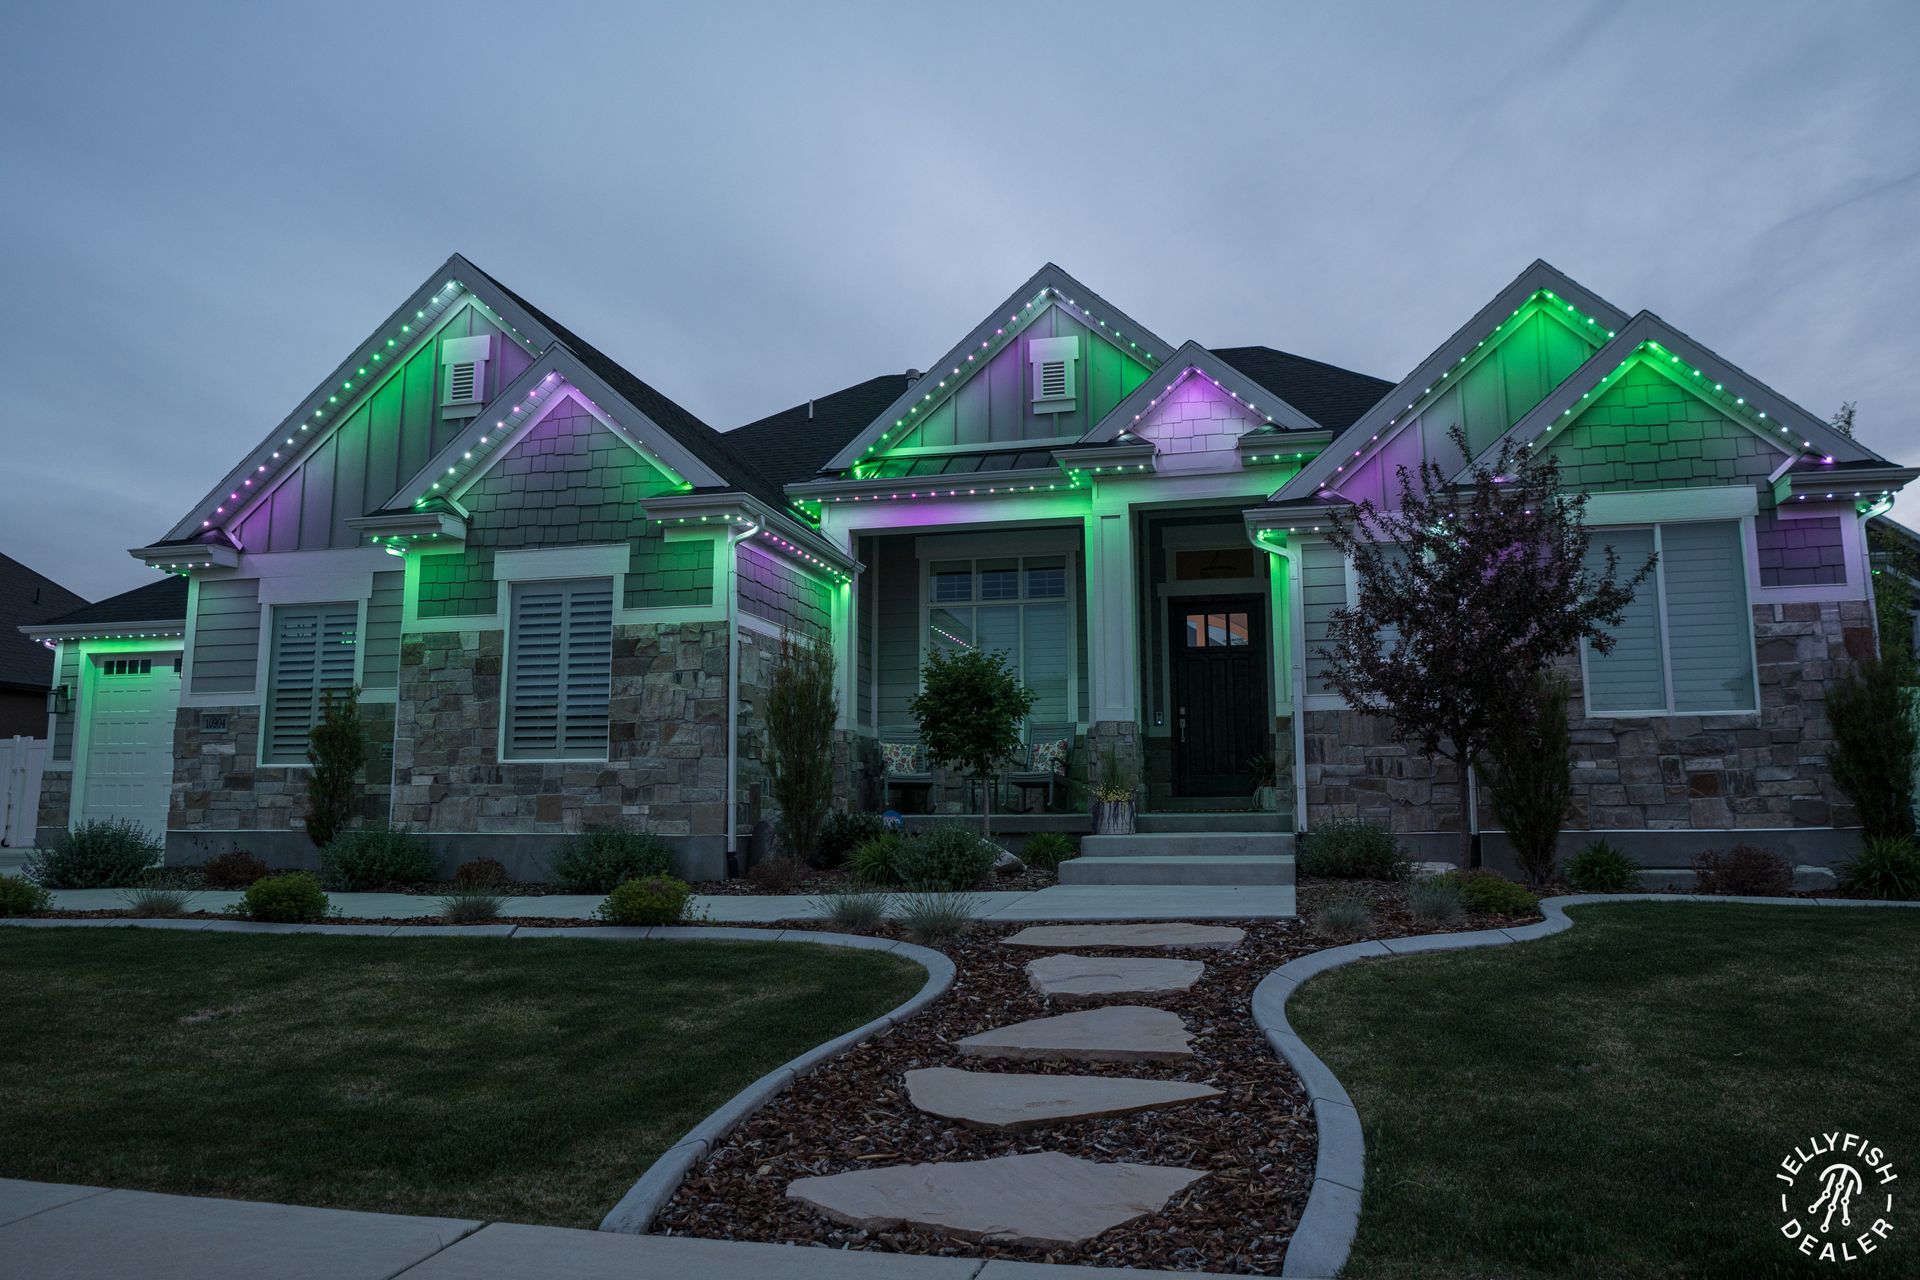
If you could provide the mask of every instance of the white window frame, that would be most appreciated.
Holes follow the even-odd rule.
[[[1681,520],[1610,525],[1589,530],[1594,544],[1606,545],[1606,534],[1616,530],[1651,529],[1654,553],[1659,557],[1651,580],[1655,593],[1656,622],[1660,643],[1660,665],[1665,701],[1664,707],[1637,709],[1597,709],[1590,704],[1589,643],[1583,638],[1580,644],[1581,698],[1586,719],[1610,719],[1688,716],[1759,716],[1761,707],[1756,635],[1751,612],[1755,603],[1751,583],[1756,579],[1754,522],[1751,516],[1740,517],[1735,541],[1744,562],[1741,576],[1745,591],[1746,635],[1753,706],[1743,709],[1677,709],[1675,702],[1666,583],[1666,564],[1661,534],[1662,527],[1688,523],[1730,523],[1725,519]],[[1621,568],[1629,572],[1636,567],[1622,562]]]
[[[361,686],[365,650],[361,642],[366,630],[366,600],[342,600],[291,601],[261,605],[260,680],[257,701],[259,716],[256,749],[256,763],[258,767],[304,769],[313,767],[305,755],[296,760],[276,760],[271,758],[271,721],[273,717],[279,617],[285,612],[335,608],[354,611],[354,651],[352,679],[348,688],[356,690]],[[318,707],[309,726],[317,723]],[[232,700],[232,694],[220,694],[221,698]]]
[[[611,760],[611,731],[613,688],[611,651],[609,655],[607,738],[600,755],[514,755],[509,748],[512,731],[512,679],[515,660],[513,594],[521,589],[605,582],[610,593],[609,630],[610,650],[618,625],[618,577],[558,577],[525,578],[502,583],[503,614],[504,618],[496,754],[496,760],[503,764],[558,764],[605,763]],[[557,734],[555,748],[559,747]]]
[[[1019,618],[1019,652],[1014,655],[1016,670],[1024,684],[1027,629],[1026,605],[1064,604],[1066,611],[1066,717],[1061,723],[1073,723],[1080,732],[1086,728],[1079,711],[1078,557],[1072,549],[1048,550],[1010,550],[998,555],[985,548],[945,554],[924,544],[919,547],[919,626],[915,650],[923,657],[916,674],[916,691],[924,691],[924,656],[930,646],[931,612],[948,607],[946,603],[931,600],[932,565],[966,563],[974,585],[972,598],[965,602],[952,602],[962,608],[1016,606]],[[1020,595],[1011,599],[984,601],[978,597],[979,562],[1009,559],[1016,561]],[[1026,595],[1027,560],[1062,559],[1065,582],[1065,596],[1030,597]],[[878,695],[878,652],[875,648],[875,699]]]

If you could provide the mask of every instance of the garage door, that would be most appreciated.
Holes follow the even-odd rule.
[[[86,819],[131,819],[164,839],[172,773],[173,730],[181,686],[176,653],[143,656],[93,655],[92,682],[86,698],[89,705],[81,818]]]

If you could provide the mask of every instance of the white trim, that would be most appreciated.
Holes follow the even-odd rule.
[[[1758,510],[1758,491],[1750,485],[1696,489],[1640,490],[1591,494],[1586,507],[1585,521],[1588,526],[1625,526],[1694,521],[1722,521],[1754,516]]]
[[[600,577],[621,578],[626,574],[631,554],[630,543],[623,541],[618,543],[572,545],[548,548],[502,549],[495,552],[493,575],[497,583]],[[616,581],[616,591],[622,585]]]
[[[966,555],[929,555],[920,544],[945,542],[944,539],[916,539],[919,606],[915,651],[923,656],[929,650],[930,613],[937,607],[966,609],[1014,607],[1019,622],[1015,668],[1024,683],[1026,662],[1027,608],[1035,606],[1064,605],[1066,613],[1065,665],[1066,669],[1064,723],[1074,724],[1081,733],[1086,727],[1079,714],[1079,622],[1078,598],[1081,567],[1078,549],[1052,550],[1034,548],[1029,542],[1028,549]],[[976,561],[983,559],[1015,559],[1021,594],[1013,599],[984,601],[978,597]],[[931,599],[930,584],[931,566],[938,560],[967,560],[974,591],[967,601],[936,602]],[[1026,592],[1026,559],[1064,559],[1065,594],[1060,597],[1027,597]],[[923,690],[924,663],[916,672],[916,692]]]
[[[279,605],[342,603],[352,600],[365,600],[372,592],[373,569],[342,569],[336,568],[293,576],[262,576],[257,579],[259,604],[264,608]]]
[[[1791,509],[1779,506],[1774,509],[1775,518],[1783,522],[1824,517],[1839,519],[1844,561],[1845,581],[1840,583],[1762,586],[1757,543],[1757,518],[1745,521],[1744,537],[1747,543],[1749,604],[1816,603],[1871,599],[1871,568],[1864,521],[1859,520],[1851,502],[1811,507],[1796,505]],[[1877,610],[1870,611],[1877,628]]]

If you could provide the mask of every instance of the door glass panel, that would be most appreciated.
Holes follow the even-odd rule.
[[[1020,609],[1014,605],[976,609],[974,637],[978,649],[984,653],[1005,652],[1008,667],[1018,672],[1020,668]]]
[[[1186,635],[1186,646],[1190,648],[1195,647],[1202,647],[1206,644],[1205,628],[1206,622],[1204,614],[1188,614],[1185,619]]]
[[[1248,644],[1248,614],[1235,612],[1228,615],[1227,644],[1235,646],[1244,646]]]
[[[979,599],[984,600],[1011,600],[1019,598],[1019,572],[1016,562],[1009,560],[981,562],[978,567]]]
[[[1212,646],[1226,646],[1229,642],[1227,636],[1227,614],[1207,614],[1207,645]]]

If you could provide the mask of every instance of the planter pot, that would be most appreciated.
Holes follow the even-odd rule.
[[[1256,788],[1254,792],[1254,804],[1256,809],[1265,812],[1277,812],[1279,808],[1279,789],[1274,786],[1262,786]]]
[[[1134,833],[1135,802],[1131,800],[1119,801],[1102,801],[1096,799],[1093,803],[1093,823],[1094,835],[1122,835]]]

